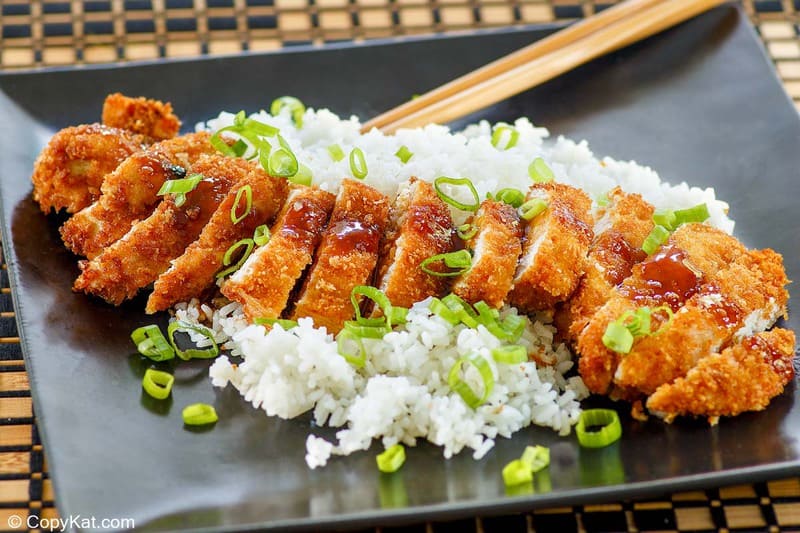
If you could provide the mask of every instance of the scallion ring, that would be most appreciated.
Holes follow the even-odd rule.
[[[615,442],[621,437],[622,429],[618,414],[614,410],[608,409],[590,409],[582,412],[576,426],[576,434],[580,445],[589,448],[601,448],[609,445]]]
[[[626,354],[630,352],[634,342],[634,336],[626,326],[617,321],[613,321],[607,326],[602,338],[602,342],[606,348],[615,352]]]
[[[345,158],[345,154],[341,147],[337,143],[332,145],[328,146],[327,150],[331,158],[334,162],[338,162]]]
[[[408,162],[414,154],[403,144],[397,151],[394,155],[404,164]]]
[[[313,179],[313,175],[311,169],[307,166],[301,163],[298,165],[298,169],[295,175],[288,178],[290,182],[300,185],[311,186]]]
[[[345,321],[343,329],[347,331],[356,337],[361,339],[365,338],[382,339],[385,334],[389,333],[391,329],[384,320],[380,325],[363,325],[356,321]]]
[[[388,327],[391,329],[392,304],[386,294],[374,287],[362,285],[354,287],[351,292],[350,299],[355,311],[356,321],[363,321],[360,305],[359,296],[365,297],[373,301],[382,311],[387,322]]]
[[[255,228],[253,239],[255,246],[262,246],[268,243],[271,237],[270,229],[266,224],[262,224]]]
[[[452,310],[444,303],[440,299],[433,297],[429,305],[429,308],[432,313],[440,317],[452,325],[458,325],[461,321],[457,313]]]
[[[459,226],[456,231],[458,237],[463,240],[469,240],[477,234],[478,230],[477,225],[470,223],[466,223]]]
[[[697,222],[703,222],[709,218],[710,214],[706,203],[701,203],[690,208],[673,211],[676,221],[676,226],[683,224]]]
[[[216,274],[216,278],[222,278],[238,270],[245,262],[252,252],[255,245],[254,239],[246,238],[235,243],[228,248],[223,257],[223,266],[231,265],[223,270]],[[242,247],[245,248],[238,260],[232,266],[231,264],[235,253]]]
[[[345,329],[339,332],[336,338],[337,344],[337,350],[340,355],[353,366],[357,368],[364,367],[366,360],[366,350],[363,344],[362,338]],[[348,344],[356,344],[357,353],[353,353]]]
[[[554,173],[541,157],[537,157],[529,164],[528,171],[529,176],[535,183],[547,183],[553,181],[555,178]]]
[[[210,359],[219,356],[219,348],[211,330],[203,326],[191,324],[180,320],[175,320],[169,324],[167,332],[168,338],[170,343],[178,357],[184,360],[197,359]],[[175,334],[180,331],[183,332],[193,331],[202,335],[210,341],[212,345],[207,348],[190,348],[182,351],[177,345],[175,338]]]
[[[517,144],[519,137],[519,133],[517,129],[507,125],[499,125],[495,127],[491,137],[491,143],[496,149],[504,151],[513,147]]]
[[[291,150],[282,147],[272,151],[267,160],[267,170],[270,175],[278,177],[290,178],[296,175],[299,169],[299,165],[295,155]]]
[[[525,197],[523,192],[517,189],[509,188],[504,188],[497,192],[494,197],[498,201],[500,201],[510,205],[515,208],[519,207],[524,203]]]
[[[250,213],[252,209],[252,201],[253,193],[250,185],[245,185],[237,191],[230,213],[231,221],[235,225],[245,219]],[[245,207],[243,212],[241,215],[237,215],[238,208],[243,195],[245,198]]]
[[[212,424],[218,421],[218,416],[213,406],[202,403],[197,403],[186,406],[182,411],[182,418],[185,425],[190,426],[199,426]]]
[[[539,445],[534,446],[527,446],[524,451],[520,459],[524,463],[529,467],[532,473],[536,473],[549,466],[550,462],[550,452],[549,448]]]
[[[519,207],[520,217],[525,220],[529,221],[532,220],[542,213],[547,209],[548,205],[547,201],[539,198],[532,198],[524,203]]]
[[[657,226],[661,226],[670,231],[674,230],[677,226],[677,221],[674,210],[664,209],[658,209],[653,213],[652,220]]]
[[[504,483],[507,487],[511,487],[531,482],[533,478],[533,473],[529,466],[520,459],[515,459],[506,464],[502,471],[502,475]]]
[[[273,116],[277,116],[284,107],[288,108],[290,112],[293,121],[298,129],[303,126],[303,119],[306,108],[302,101],[295,97],[289,96],[283,96],[273,100],[269,110]]]
[[[667,241],[670,235],[670,231],[666,228],[664,226],[656,225],[651,231],[645,239],[642,245],[642,250],[649,255],[651,255],[663,244]]]
[[[491,393],[494,385],[494,378],[492,370],[489,364],[484,357],[477,353],[473,353],[460,357],[451,368],[448,375],[448,384],[451,389],[458,394],[468,406],[474,409],[484,403]],[[482,393],[476,393],[467,382],[462,379],[462,368],[464,364],[472,365],[478,372],[482,382]]]
[[[526,323],[524,316],[508,314],[500,323],[505,333],[505,339],[509,342],[516,342],[522,335],[524,331]]]
[[[460,322],[471,328],[476,328],[478,325],[478,315],[470,304],[455,294],[451,293],[444,297],[442,301],[458,318]]]
[[[516,364],[523,363],[528,361],[528,354],[526,348],[520,345],[506,345],[491,350],[491,355],[496,362],[506,364]]]
[[[446,203],[458,209],[466,211],[477,211],[480,206],[480,198],[474,184],[467,178],[453,178],[442,176],[434,179],[434,187],[440,199]],[[443,184],[455,186],[466,186],[473,198],[474,203],[463,203],[443,192],[442,187]]]
[[[366,178],[368,171],[366,160],[364,153],[360,148],[356,147],[351,150],[349,157],[350,168],[351,172],[355,178],[362,179]]]
[[[174,358],[175,353],[158,326],[154,325],[147,325],[135,329],[131,334],[131,338],[136,345],[139,353],[152,360],[157,362],[169,360]]]
[[[406,460],[406,455],[405,450],[402,444],[395,444],[376,456],[376,462],[379,470],[384,473],[393,473],[400,469]]]
[[[174,376],[170,373],[150,368],[145,371],[142,382],[142,386],[146,393],[155,399],[162,400],[167,398],[170,394],[174,381]]]
[[[254,320],[254,324],[259,325],[267,325],[272,326],[277,324],[282,328],[287,331],[298,326],[298,322],[293,320],[274,318],[269,318],[261,317]]]
[[[420,268],[426,273],[432,276],[439,277],[451,277],[460,275],[466,272],[471,268],[472,260],[472,256],[468,250],[463,249],[455,252],[451,252],[443,254],[437,254],[426,259],[420,264]],[[447,272],[440,272],[430,269],[429,265],[439,262],[443,262],[446,267],[457,270]]]
[[[178,207],[182,206],[186,200],[186,194],[194,190],[203,179],[202,174],[192,174],[186,178],[172,180],[168,180],[163,183],[157,194],[157,195],[174,194],[175,196],[175,205]]]

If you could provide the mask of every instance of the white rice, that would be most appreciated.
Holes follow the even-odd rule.
[[[580,415],[579,401],[589,394],[579,377],[564,377],[574,364],[566,346],[552,342],[555,331],[544,314],[528,321],[520,342],[542,363],[496,364],[490,351],[502,344],[482,326],[475,329],[452,325],[430,312],[427,300],[412,307],[407,323],[379,340],[364,340],[368,355],[364,368],[356,368],[339,355],[333,335],[314,327],[311,319],[301,319],[298,326],[288,331],[277,325],[268,332],[263,326],[248,325],[238,304],[229,304],[217,310],[194,301],[176,306],[176,319],[210,326],[217,342],[243,360],[236,366],[224,355],[215,361],[209,372],[216,387],[234,386],[249,403],[269,415],[289,419],[311,410],[316,424],[340,428],[333,443],[311,434],[306,443],[306,462],[311,469],[325,465],[330,457],[368,449],[376,438],[386,447],[399,443],[414,445],[420,437],[442,447],[445,458],[469,447],[478,460],[491,449],[497,436],[507,437],[532,424],[548,427],[566,436]],[[327,148],[337,143],[347,155],[355,146],[363,149],[369,170],[365,182],[391,196],[411,176],[431,181],[439,176],[469,177],[482,197],[506,186],[526,190],[531,183],[527,168],[533,159],[541,156],[552,169],[557,181],[580,187],[596,200],[618,184],[624,191],[639,193],[658,208],[683,208],[705,202],[711,215],[710,223],[730,233],[733,229],[726,203],[716,199],[713,189],[703,190],[683,183],[673,186],[661,181],[655,171],[634,163],[595,158],[584,140],[578,143],[562,137],[548,142],[548,132],[521,118],[514,123],[520,138],[515,146],[503,152],[491,145],[491,125],[484,121],[453,134],[446,127],[433,125],[386,136],[376,130],[361,136],[358,119],[342,120],[329,111],[308,109],[301,129],[295,128],[287,111],[274,118],[263,110],[250,117],[277,127],[302,164],[311,169],[314,184],[335,192],[342,178],[350,175],[348,157],[334,163]],[[460,356],[477,352],[490,364],[495,384],[485,404],[473,410],[447,384],[447,374]],[[233,124],[233,113],[221,113],[218,117],[196,127],[213,130]],[[483,387],[476,371],[469,366],[463,377],[476,391]],[[404,165],[394,154],[404,145],[415,155]],[[211,344],[202,335],[191,334],[200,345]],[[456,222],[463,220],[463,214],[454,212]],[[501,313],[517,313],[511,307]]]

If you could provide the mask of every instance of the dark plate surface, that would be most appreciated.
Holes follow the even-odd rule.
[[[703,422],[686,421],[667,426],[656,420],[631,422],[620,405],[626,430],[622,442],[600,451],[580,450],[573,437],[560,439],[548,430],[531,428],[509,440],[501,439],[487,457],[476,463],[467,452],[445,462],[439,449],[425,444],[412,450],[400,475],[381,479],[375,467],[373,451],[335,460],[323,470],[309,471],[304,462],[304,441],[312,426],[307,416],[289,422],[265,417],[229,390],[213,391],[203,363],[180,367],[173,402],[157,407],[141,396],[142,362],[132,354],[129,331],[152,320],[143,314],[143,298],[117,309],[69,291],[78,266],[57,238],[58,217],[44,217],[32,200],[29,177],[34,158],[52,133],[63,126],[98,120],[103,97],[113,90],[170,100],[188,127],[222,110],[258,109],[280,94],[294,94],[313,106],[367,117],[546,34],[549,29],[526,29],[486,34],[261,55],[123,67],[0,75],[0,168],[4,239],[31,385],[61,514],[135,519],[137,526],[163,530],[184,528],[329,527],[508,512],[540,506],[613,499],[730,482],[741,482],[800,473],[800,410],[795,383],[764,412],[722,421],[712,429]],[[772,247],[785,255],[789,279],[800,280],[800,220],[795,215],[800,189],[800,123],[746,19],[735,7],[724,6],[662,35],[595,62],[483,112],[478,116],[502,121],[525,115],[557,134],[587,139],[596,153],[652,165],[667,180],[716,187],[718,196],[730,202],[738,236],[749,246]],[[551,445],[553,456],[549,479],[539,479],[536,495],[506,496],[499,471],[529,443]],[[183,429],[180,411],[185,404],[203,401],[215,404],[221,419],[213,430],[199,433]],[[800,323],[794,315],[786,325],[797,330]]]

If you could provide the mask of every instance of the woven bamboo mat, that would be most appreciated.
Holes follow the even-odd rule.
[[[13,69],[221,54],[274,49],[300,44],[355,40],[567,20],[584,17],[607,5],[589,0],[182,0],[40,1],[0,0],[0,69]],[[455,522],[418,524],[403,531],[437,532],[452,531],[561,531],[800,531],[800,477],[761,483],[674,494],[653,499],[547,509],[524,515],[473,518]],[[33,405],[19,343],[5,264],[0,271],[0,531],[7,529],[16,516],[26,520],[29,515],[50,518],[57,516],[51,482],[35,422]],[[796,105],[800,104],[800,0],[743,0],[746,8]]]

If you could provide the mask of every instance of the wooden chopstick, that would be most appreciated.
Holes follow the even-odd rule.
[[[430,123],[446,123],[531,88],[598,57],[648,37],[695,16],[723,2],[725,0],[628,0],[598,14],[444,85],[385,113],[365,123],[362,132],[376,127],[389,134],[402,127],[415,127]]]

